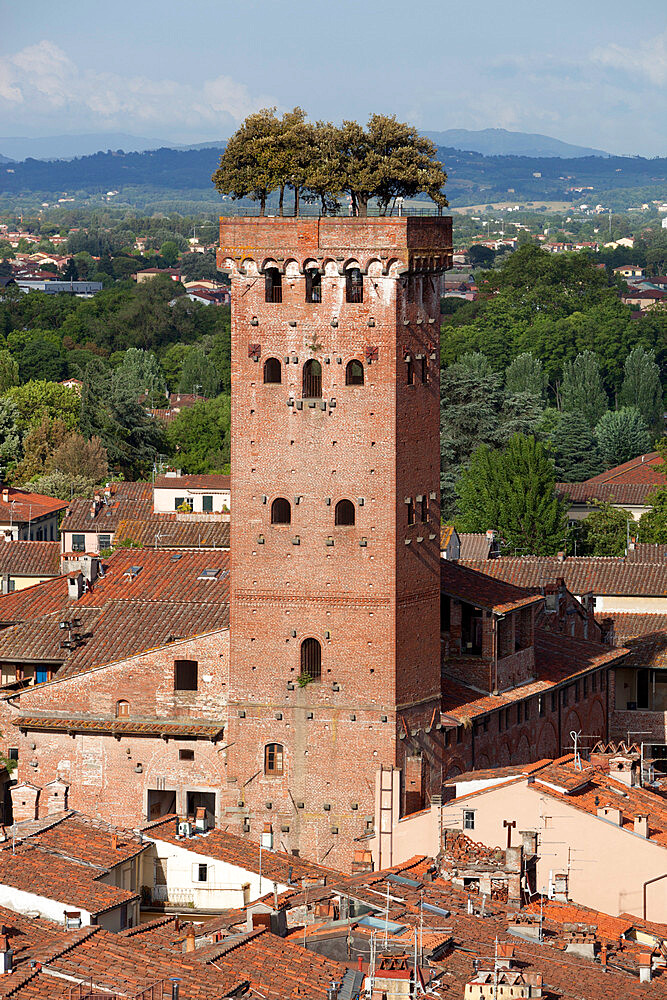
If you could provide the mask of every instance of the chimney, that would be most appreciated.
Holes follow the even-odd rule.
[[[651,983],[652,979],[652,954],[647,952],[640,955],[638,960],[640,983]]]
[[[186,953],[193,952],[196,950],[195,936],[195,932],[194,927],[191,923],[187,928],[186,935]]]
[[[179,987],[180,979],[176,978],[171,978],[172,988],[172,1000],[179,1000]]]
[[[565,560],[565,552],[563,551],[559,551],[556,558],[559,563],[563,563]]]
[[[600,962],[601,966],[606,967],[607,963],[607,957],[608,951],[607,942],[602,942],[600,950]]]
[[[263,848],[272,849],[273,847],[273,834],[272,827],[270,823],[265,823],[264,826],[263,832],[261,836],[261,843]]]
[[[521,835],[523,851],[525,855],[533,855],[537,853],[537,843],[538,835],[536,831],[529,830],[527,831],[519,831],[520,837]]]
[[[3,488],[2,491],[2,501],[6,503],[10,502],[9,501],[9,491],[7,488]]]
[[[79,600],[83,594],[84,588],[84,579],[83,574],[79,571],[75,571],[68,576],[68,600]]]
[[[13,970],[13,952],[9,944],[8,936],[4,932],[0,940],[0,974],[10,974]]]
[[[118,838],[117,833],[113,832],[111,836],[111,842],[112,850],[114,851],[118,850]]]
[[[57,778],[46,784],[45,789],[47,796],[47,815],[51,816],[62,812],[68,808],[68,798],[69,784]]]
[[[639,814],[634,817],[634,833],[644,838],[649,839],[649,832],[648,815],[643,815]]]
[[[597,815],[599,818],[603,818],[617,826],[622,826],[623,816],[622,810],[620,808],[612,806],[599,806],[597,809]]]

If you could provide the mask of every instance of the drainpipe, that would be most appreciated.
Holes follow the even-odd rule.
[[[647,904],[647,886],[667,878],[667,873],[662,875],[648,880],[643,883],[643,919],[646,920]]]

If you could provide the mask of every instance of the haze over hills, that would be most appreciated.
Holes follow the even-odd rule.
[[[165,140],[153,139],[122,133],[109,133],[64,134],[37,138],[21,137],[0,137],[0,162],[10,159],[20,161],[29,157],[41,160],[70,159],[94,154],[101,151],[122,149],[126,152],[140,152],[165,146],[175,146]]]
[[[478,152],[488,156],[493,155],[513,155],[531,157],[555,157],[570,158],[594,156],[608,157],[610,153],[597,149],[578,146],[545,135],[510,131],[500,128],[488,128],[483,130],[451,129],[443,131],[429,131],[424,133],[439,146]]]

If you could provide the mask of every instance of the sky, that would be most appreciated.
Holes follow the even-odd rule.
[[[0,135],[33,137],[113,131],[176,143],[192,143],[226,138],[247,114],[263,106],[303,107],[312,118],[365,120],[372,111],[395,114],[425,130],[496,127],[542,134],[619,154],[667,155],[667,0],[644,0],[640,6],[621,0],[477,0],[473,5],[451,0],[287,0],[113,0],[67,0],[55,6],[51,0],[0,0]]]

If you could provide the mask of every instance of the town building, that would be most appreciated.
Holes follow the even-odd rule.
[[[56,541],[58,536],[58,515],[68,507],[67,503],[58,499],[30,491],[6,486],[1,486],[0,491],[0,537],[4,536],[4,540]]]
[[[581,483],[556,483],[556,492],[569,503],[568,518],[571,524],[583,519],[596,509],[595,501],[609,502],[613,507],[627,511],[631,518],[638,521],[643,513],[651,509],[650,497],[652,492],[667,485],[667,478],[662,468],[662,461],[658,452],[649,452],[606,471]]]
[[[0,543],[0,573],[3,594],[14,592],[59,575],[60,571],[60,543],[56,541],[7,540]]]

